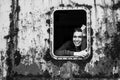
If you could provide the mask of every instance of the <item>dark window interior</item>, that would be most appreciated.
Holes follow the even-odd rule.
[[[86,25],[86,11],[82,10],[58,10],[54,12],[54,51],[57,50],[61,45],[62,47],[62,44],[69,40],[72,40],[72,36],[73,34],[74,28],[79,27],[81,27],[83,24]]]

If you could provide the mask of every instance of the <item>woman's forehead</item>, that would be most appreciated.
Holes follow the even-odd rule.
[[[82,36],[83,35],[82,32],[75,31],[77,32],[74,32],[73,36]]]

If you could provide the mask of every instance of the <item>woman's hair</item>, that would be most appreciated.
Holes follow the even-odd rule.
[[[82,32],[81,28],[77,27],[79,28],[75,28],[74,31],[74,32],[78,31],[76,32]]]

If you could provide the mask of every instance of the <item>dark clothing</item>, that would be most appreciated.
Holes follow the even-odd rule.
[[[87,39],[85,38],[83,38],[81,45],[82,46],[76,47],[75,47],[74,43],[72,41],[68,41],[64,44],[57,50],[55,51],[55,55],[60,56],[73,56],[74,52],[78,52],[85,49],[87,46]]]

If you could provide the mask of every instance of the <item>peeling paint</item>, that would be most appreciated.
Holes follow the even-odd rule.
[[[44,56],[48,48],[49,50],[49,38],[50,30],[49,28],[51,19],[50,19],[52,11],[55,10],[53,9],[58,7],[56,6],[63,7],[80,7],[85,6],[92,10],[92,22],[93,34],[96,34],[93,39],[93,53],[92,60],[86,65],[85,70],[87,72],[92,75],[99,75],[99,71],[100,71],[97,67],[98,65],[102,67],[100,61],[101,63],[102,58],[103,58],[106,56],[104,52],[104,48],[106,45],[106,43],[110,43],[111,41],[111,40],[110,36],[114,34],[115,30],[113,18],[114,16],[111,7],[113,4],[112,0],[108,1],[108,0],[103,1],[103,0],[96,1],[96,9],[94,9],[94,2],[95,1],[91,0],[91,3],[87,2],[88,1],[81,2],[74,0],[68,0],[62,1],[62,0],[55,3],[60,3],[53,6],[53,1],[50,2],[44,1],[43,2],[39,1],[38,2],[44,5],[44,4],[48,4],[48,5],[49,6],[44,6],[44,9],[42,9],[43,7],[37,9],[35,5],[34,5],[37,1],[30,2],[26,7],[28,7],[29,6],[30,10],[26,8],[26,11],[23,10],[25,10],[24,7],[26,6],[21,4],[22,3],[26,3],[28,1],[24,2],[20,1],[21,2],[20,4],[22,7],[21,6],[22,11],[19,13],[21,14],[20,17],[21,22],[20,24],[19,41],[18,45],[22,55],[24,56],[28,54],[31,56],[30,59],[38,65],[38,66],[40,70],[40,65],[42,69],[44,71],[48,70],[49,74],[51,74],[51,76],[55,76],[62,75],[59,71],[60,71],[60,67],[57,66],[50,62],[51,66],[44,60],[42,56]],[[32,48],[36,50],[36,52],[28,52],[32,49],[29,48]],[[55,67],[55,70],[58,69],[58,72],[54,72],[54,69],[51,67]],[[71,77],[71,72],[65,75]],[[71,62],[69,63],[69,62],[62,65],[68,64],[72,64]],[[51,68],[46,67],[49,65]],[[96,19],[94,16],[96,13]],[[50,7],[49,3],[50,4],[52,4]],[[39,10],[40,11],[35,11],[35,10]],[[33,59],[32,55],[33,56],[35,57]],[[42,67],[43,65],[45,68]],[[95,18],[96,20],[96,21],[94,20]],[[97,23],[97,27],[96,25]],[[42,63],[41,61],[42,59]],[[70,67],[69,65],[68,67]],[[63,76],[65,76],[64,74]],[[87,3],[84,3],[85,2]],[[61,68],[62,70],[62,67]]]
[[[9,14],[11,10],[10,5],[11,5],[11,1],[8,1],[6,4],[6,0],[0,0],[0,43],[1,41],[0,46],[1,44],[0,49],[0,79],[2,79],[6,77],[7,73],[8,65],[7,67],[6,62],[7,54],[6,56],[7,45],[6,47],[7,43],[6,44],[7,40],[3,37],[7,35],[8,35],[10,21],[9,18]]]
[[[26,76],[30,74],[35,75],[42,75],[46,74],[52,77],[71,78],[77,76],[79,77],[83,75],[97,76],[101,76],[105,75],[105,77],[113,76],[116,74],[120,75],[119,54],[119,49],[115,45],[119,46],[120,20],[120,1],[118,0],[64,0],[13,0],[8,2],[7,0],[0,0],[0,34],[0,41],[2,46],[0,46],[0,78],[8,76],[13,76],[15,72],[17,74],[22,74]],[[91,36],[93,40],[92,49],[93,49],[92,53],[93,55],[91,60],[86,64],[85,68],[81,74],[80,65],[71,61],[68,61],[61,63],[63,65],[57,65],[56,60],[53,59],[50,55],[50,38],[51,30],[50,25],[51,27],[51,18],[52,18],[51,14],[53,13],[54,9],[59,7],[62,9],[63,7],[67,9],[71,8],[73,9],[74,8],[83,7],[83,6],[87,7],[91,12],[91,17],[90,15],[91,23],[91,27],[93,31],[93,35]],[[46,57],[47,55],[47,59],[43,59]],[[18,60],[16,63],[16,59]]]

